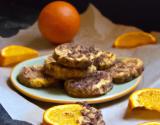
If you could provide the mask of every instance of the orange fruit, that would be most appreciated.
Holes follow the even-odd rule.
[[[149,44],[153,44],[157,43],[157,40],[156,39],[152,34],[144,32],[128,32],[130,33],[126,33],[118,37],[114,42],[114,43],[113,47],[118,48],[133,48],[139,46],[147,45]]]
[[[11,45],[12,46],[8,46],[2,49],[0,53],[0,66],[4,66],[15,63],[23,61],[29,59],[36,57],[38,57],[38,52],[34,50],[23,46]]]
[[[160,125],[160,122],[153,121],[151,122],[147,122],[139,124],[140,125]]]
[[[160,112],[160,89],[154,88],[145,88],[147,89],[142,89],[134,92],[134,94],[133,92],[129,98],[128,111],[131,111],[136,108],[143,108],[151,110],[154,110]]]
[[[74,6],[69,3],[62,1],[57,1],[50,3],[44,7],[39,16],[38,21],[38,26],[41,33],[45,38],[51,42],[56,43],[54,44],[59,44],[68,42],[78,33],[80,26],[80,16],[78,12]]]
[[[84,116],[82,116],[80,111],[84,109],[85,108],[81,105],[77,104],[69,104],[65,105],[61,105],[52,107],[45,111],[43,115],[43,125],[80,125],[82,123],[83,117]]]

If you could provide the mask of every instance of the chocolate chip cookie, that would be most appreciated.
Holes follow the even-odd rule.
[[[53,57],[57,62],[58,63],[64,66],[69,67],[82,69],[86,69],[93,64],[93,59],[97,57],[103,52],[99,50],[100,49],[93,47],[95,46],[80,45],[71,43],[65,43],[67,44],[63,44],[55,48],[55,50],[53,54]]]
[[[43,66],[41,65],[35,65],[33,66],[23,67],[20,71],[18,78],[19,82],[24,85],[28,87],[36,88],[47,87],[58,87],[62,86],[62,82],[63,84],[62,80],[55,78],[52,76],[51,76],[44,74],[43,70]]]
[[[54,60],[52,56],[49,56],[45,61],[44,68],[44,72],[49,75],[51,75],[57,78],[65,80],[68,79],[80,77],[86,77],[89,73],[97,70],[97,68],[93,65],[89,66],[88,69],[79,69],[67,67],[63,66],[59,64]]]
[[[100,54],[96,59],[95,57],[94,64],[97,68],[99,70],[104,70],[109,68],[117,62],[117,55],[113,53],[109,52],[102,52],[102,54]]]
[[[80,124],[85,125],[105,125],[105,123],[103,119],[103,117],[100,110],[97,109],[93,107],[89,106],[87,102],[79,102],[75,103],[81,105],[85,108],[79,112],[82,114],[83,118],[82,123]]]
[[[109,69],[105,71],[110,72],[113,78],[113,82],[116,83],[121,83],[125,82],[130,81],[135,78],[139,76],[144,70],[144,66],[142,61],[141,60],[136,58],[131,58],[133,59],[126,59],[121,61],[114,64],[114,66],[113,66]]]
[[[64,86],[65,90],[71,95],[78,97],[92,97],[99,96],[105,94],[112,89],[113,85],[112,81],[112,77],[111,77],[110,73],[108,73],[104,71],[97,71],[90,73],[87,77],[80,79],[74,79],[66,80]]]

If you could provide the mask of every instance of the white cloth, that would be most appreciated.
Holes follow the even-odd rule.
[[[99,48],[105,51],[108,51],[116,53],[119,56],[140,58],[144,63],[145,67],[145,71],[143,73],[143,77],[139,85],[134,91],[139,89],[146,88],[160,88],[160,32],[151,32],[158,40],[157,44],[138,47],[133,49],[118,49],[112,48],[113,43],[116,38],[120,35],[128,32],[135,31],[140,31],[140,29],[133,27],[129,26],[119,25],[113,24],[110,20],[103,16],[101,14],[93,5],[90,5],[85,13],[81,14],[81,27],[78,33],[71,42],[82,44],[87,44],[94,45]],[[11,83],[9,79],[11,68],[9,67],[0,67],[0,102],[10,115],[14,119],[27,121],[36,125],[40,125],[42,122],[42,118],[44,111],[52,106],[57,104],[38,101],[25,96],[16,90]],[[128,99],[131,93],[130,94],[115,100],[95,105],[102,111],[103,117],[107,125],[134,125],[145,122],[150,121],[159,121],[159,116],[160,116],[157,112],[151,111],[137,111],[127,114],[126,111],[128,103]],[[0,49],[6,46],[13,45],[20,45],[24,46],[29,47],[38,51],[39,52],[39,56],[44,55],[51,54],[56,46],[45,39],[40,33],[38,29],[37,22],[29,28],[24,30],[20,30],[18,34],[12,37],[8,38],[0,38]]]

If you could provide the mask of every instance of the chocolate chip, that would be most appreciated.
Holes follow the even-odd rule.
[[[79,120],[76,120],[77,125],[79,122]]]

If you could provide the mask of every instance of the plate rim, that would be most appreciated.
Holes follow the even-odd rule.
[[[59,103],[64,104],[71,103],[75,103],[78,101],[64,100],[50,99],[34,95],[30,93],[29,93],[22,89],[17,85],[16,86],[16,82],[15,84],[12,77],[12,74],[15,68],[22,63],[30,60],[46,56],[49,56],[47,55],[42,55],[44,56],[40,56],[35,58],[29,59],[19,63],[12,68],[10,75],[10,79],[12,84],[18,91],[27,96],[33,99],[46,102]],[[142,74],[141,74],[135,84],[131,87],[125,91],[122,92],[113,96],[111,96],[107,98],[92,100],[86,101],[90,104],[100,103],[104,102],[109,101],[120,98],[120,97],[124,96],[135,89],[138,85],[140,82],[142,78]],[[120,55],[120,58],[129,58],[127,57],[121,57]]]

